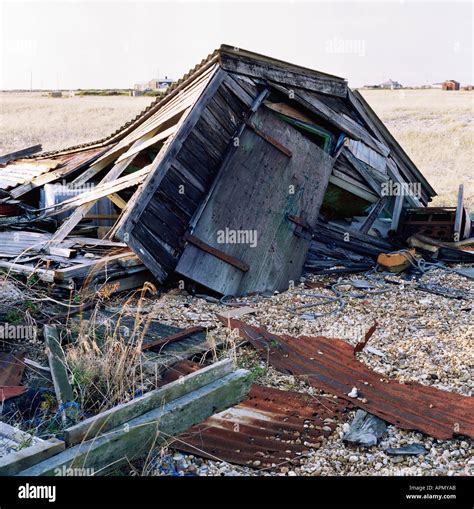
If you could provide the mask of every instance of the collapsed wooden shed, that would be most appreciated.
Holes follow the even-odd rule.
[[[111,200],[118,215],[116,223],[107,234],[107,239],[117,238],[126,243],[160,283],[173,273],[225,295],[240,295],[254,292],[284,290],[299,279],[313,237],[328,230],[384,243],[390,230],[396,230],[403,207],[416,208],[427,204],[436,193],[358,92],[349,89],[344,79],[236,48],[223,45],[173,86],[144,112],[111,136],[98,142],[51,154],[43,154],[26,160],[10,162],[0,172],[4,206],[22,197],[34,208],[34,189],[61,178],[78,188],[94,182],[94,187],[67,200],[35,212],[39,218],[46,221],[67,211],[70,215],[53,234],[49,245],[60,243],[79,228],[94,204],[101,199]]]

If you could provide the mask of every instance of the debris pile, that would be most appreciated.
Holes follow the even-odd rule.
[[[0,311],[4,316],[36,283],[44,289],[47,301],[67,309],[66,315],[41,316],[48,367],[17,352],[0,353],[0,401],[5,415],[11,402],[44,394],[55,399],[56,431],[51,443],[35,442],[19,456],[0,452],[0,471],[24,475],[43,475],[78,467],[104,472],[110,464],[133,461],[165,441],[176,450],[261,470],[281,469],[282,465],[299,465],[337,433],[348,447],[376,447],[383,443],[390,426],[417,431],[443,441],[462,435],[474,438],[473,398],[416,383],[399,381],[369,368],[358,358],[368,352],[383,358],[384,353],[368,344],[380,318],[354,347],[339,336],[275,334],[240,320],[255,322],[263,299],[278,299],[266,319],[289,315],[288,326],[301,333],[306,325],[342,312],[355,299],[363,306],[401,286],[426,297],[441,297],[461,304],[474,298],[469,288],[451,288],[440,283],[437,273],[473,280],[472,267],[452,267],[449,263],[474,264],[474,242],[471,217],[465,208],[461,184],[456,208],[427,206],[436,193],[359,93],[349,89],[345,79],[223,45],[158,97],[146,110],[107,138],[61,151],[42,153],[39,145],[0,157],[0,269],[8,276],[1,282]],[[136,391],[125,384],[117,402],[93,415],[77,402],[77,379],[92,373],[69,367],[67,351],[72,345],[103,355],[101,340],[110,326],[119,341],[133,349],[139,371],[148,378]],[[228,359],[215,362],[222,349],[231,354],[248,341],[266,363],[322,392],[312,398],[297,391],[251,384],[249,373]],[[189,299],[178,323],[160,315],[160,308],[175,312],[164,291],[151,308],[131,310],[121,302],[117,313],[100,305],[112,296],[135,288],[164,288],[171,285],[175,295],[188,290]],[[385,449],[386,455],[422,457],[427,450],[415,442]],[[49,387],[35,390],[22,380],[25,367],[43,372]],[[10,429],[0,427],[0,440],[8,444]],[[216,308],[202,316],[200,302]],[[15,288],[15,280],[26,281],[24,293]],[[94,341],[80,343],[82,335],[93,335]],[[352,425],[343,421],[357,409]],[[305,275],[304,288],[292,294]],[[237,331],[241,338],[223,328],[221,323]],[[358,456],[352,453],[347,461],[357,464]],[[312,282],[311,273],[323,278]]]
[[[470,217],[463,205],[462,187],[456,209],[425,207],[436,193],[359,93],[349,89],[344,79],[224,45],[173,85],[140,115],[103,140],[51,153],[35,152],[25,158],[21,151],[0,159],[0,218],[1,232],[0,265],[5,270],[30,276],[33,272],[44,281],[60,288],[84,285],[84,275],[94,272],[93,283],[114,282],[119,290],[139,287],[150,273],[160,284],[173,275],[224,295],[241,295],[257,292],[283,291],[300,279],[303,267],[318,272],[330,270],[357,271],[373,266],[377,255],[397,249],[408,239],[432,259],[473,261]],[[419,235],[455,245],[442,245],[433,250]]]

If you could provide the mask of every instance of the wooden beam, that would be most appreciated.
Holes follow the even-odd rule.
[[[176,381],[175,387],[181,385],[185,388],[186,393],[162,404],[162,400],[155,400],[156,407],[128,421],[123,422],[124,414],[118,420],[121,424],[102,435],[69,448],[63,452],[33,467],[20,472],[20,476],[54,475],[57,468],[83,468],[92,469],[95,475],[103,474],[109,466],[146,456],[149,452],[174,436],[178,435],[190,427],[201,422],[210,416],[240,402],[247,394],[251,384],[250,372],[240,369],[189,392],[186,388],[187,382],[194,373]],[[102,422],[93,429],[100,429]]]
[[[462,240],[461,235],[462,220],[464,213],[464,187],[461,183],[459,186],[457,200],[457,205],[455,219],[454,229],[454,233],[457,238],[452,239],[456,242]]]
[[[65,239],[67,236],[93,206],[94,202],[89,202],[78,207],[73,213],[62,225],[55,233],[50,242],[55,243],[59,242]],[[119,177],[132,162],[135,156],[132,157],[114,165],[114,166],[100,182],[100,184],[105,184],[113,181]]]
[[[124,209],[125,207],[127,202],[120,197],[117,193],[113,193],[107,196],[119,209]]]
[[[0,458],[0,476],[9,476],[14,475],[21,471],[47,459],[65,449],[65,442],[52,438],[48,440],[44,440],[16,428],[0,421],[0,440],[2,439],[13,446],[17,450],[13,450]]]
[[[166,345],[183,339],[193,334],[205,331],[205,327],[199,326],[194,326],[196,327],[191,327],[172,335],[149,342],[142,345],[142,351],[157,347],[162,347]]]
[[[29,277],[36,273],[40,280],[51,283],[54,282],[54,271],[39,268],[29,265],[23,265],[0,260],[0,271],[2,268],[4,272],[11,272],[25,275]]]
[[[65,355],[60,343],[58,329],[54,326],[45,325],[43,331],[47,354],[56,397],[60,406],[63,423],[66,423],[68,418],[74,421],[78,418],[77,408],[73,407],[68,407],[68,404],[74,402],[74,395],[69,381],[66,362]]]
[[[106,411],[102,412],[66,429],[64,433],[66,443],[70,446],[95,437],[121,425],[130,420],[169,402],[185,395],[209,383],[222,378],[233,371],[233,363],[229,358],[218,362],[145,394],[130,401],[116,406]]]
[[[391,230],[396,231],[398,230],[399,223],[403,207],[404,197],[402,194],[400,194],[396,196],[395,204],[393,213],[391,226]]]
[[[347,83],[342,79],[338,77],[332,77],[315,71],[300,69],[286,63],[273,60],[271,62],[257,61],[251,57],[247,59],[239,52],[235,55],[221,54],[221,67],[225,70],[239,74],[273,81],[288,86],[288,85],[322,93],[342,97],[346,97],[347,93]]]
[[[95,270],[106,268],[110,270],[113,265],[129,260],[136,265],[141,264],[139,259],[132,251],[127,251],[127,252],[109,256],[105,256],[97,259],[92,259],[86,262],[72,265],[69,267],[61,269],[56,269],[54,272],[54,281],[61,281],[73,278],[81,278],[86,276]]]
[[[385,207],[388,201],[389,197],[384,195],[377,203],[369,214],[366,219],[363,223],[360,229],[361,233],[367,234],[370,229]]]
[[[239,269],[244,272],[246,272],[249,270],[249,266],[236,258],[232,256],[227,254],[222,251],[211,246],[207,244],[195,236],[191,234],[187,233],[184,237],[186,241],[190,242],[192,244],[202,250]]]

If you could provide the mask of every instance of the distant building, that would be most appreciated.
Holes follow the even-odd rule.
[[[447,81],[443,82],[442,87],[443,90],[459,90],[460,88],[460,83],[454,80],[445,80]]]
[[[134,85],[134,90],[140,92],[155,90],[166,90],[175,80],[169,79],[166,75],[165,78],[158,78],[150,80],[146,82],[140,82]]]
[[[60,91],[50,91],[48,95],[50,96],[48,97],[58,98],[62,97],[62,92]]]
[[[395,89],[399,89],[403,88],[402,84],[401,84],[398,82],[391,79],[388,80],[380,84],[380,88],[385,89],[389,89],[393,90]]]
[[[140,92],[146,91],[148,86],[148,82],[139,82],[134,85],[134,90]]]
[[[474,86],[472,85],[466,85],[462,87],[462,90],[467,91],[472,91],[474,88]]]
[[[164,90],[168,88],[174,81],[175,80],[169,79],[166,75],[165,78],[163,78],[153,79],[148,82],[148,88],[151,90]]]

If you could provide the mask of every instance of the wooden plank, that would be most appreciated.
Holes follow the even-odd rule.
[[[143,287],[146,282],[152,282],[154,278],[148,270],[144,270],[134,274],[107,281],[91,292],[91,297],[97,295],[97,291],[106,295],[112,295],[121,292]],[[88,293],[86,289],[86,295]]]
[[[361,233],[367,234],[374,223],[380,214],[387,204],[389,197],[384,195],[377,203],[367,217],[363,223],[360,229]]]
[[[22,157],[29,156],[36,153],[41,152],[42,148],[42,144],[39,144],[31,146],[9,153],[0,156],[0,164],[4,164],[12,160],[18,159]]]
[[[126,403],[121,404],[101,413],[91,417],[65,430],[64,435],[66,443],[70,446],[104,433],[158,407],[183,396],[210,383],[220,379],[233,371],[233,363],[231,359],[225,359],[201,369],[201,375],[194,373],[181,378],[160,388],[153,390]]]
[[[101,198],[114,194],[119,191],[135,186],[142,182],[148,174],[150,166],[147,166],[132,173],[119,178],[112,182],[98,185],[90,191],[85,192],[66,200],[55,206],[47,209],[42,217],[52,217],[72,209],[88,205],[90,209],[94,203]],[[93,214],[86,217],[107,218],[107,215]],[[112,214],[112,219],[116,216]]]
[[[41,440],[31,445],[12,452],[5,456],[0,458],[0,476],[10,476],[18,474],[22,470],[29,468],[65,450],[65,444],[63,441],[53,438],[46,440]],[[0,429],[0,436],[2,434]]]
[[[186,430],[191,426],[201,422],[211,415],[239,402],[246,396],[251,385],[250,374],[245,370],[237,370],[162,405],[160,401],[155,402],[159,406],[112,429],[105,434],[67,449],[62,453],[33,467],[20,472],[20,476],[54,475],[56,468],[89,468],[94,470],[94,475],[101,475],[110,464],[115,466],[122,461],[130,461],[145,456],[154,448],[159,447],[162,443]],[[186,376],[177,383],[186,384]]]
[[[69,258],[74,258],[77,254],[77,250],[67,248],[59,246],[51,246],[45,250],[51,255]]]
[[[205,331],[207,328],[200,326],[195,326],[183,330],[175,334],[149,342],[142,344],[141,350],[143,351],[157,347],[161,347],[174,342],[179,341],[193,334]]]
[[[233,266],[246,273],[249,269],[249,266],[236,258],[232,256],[228,255],[224,252],[215,248],[204,242],[197,237],[191,234],[186,234],[184,239],[200,249]]]
[[[56,232],[52,238],[50,243],[55,243],[60,242],[66,238],[67,236],[82,219],[92,207],[95,201],[90,201],[90,202],[80,205],[66,221],[62,225]],[[131,158],[116,164],[101,181],[99,185],[111,182],[119,177],[131,163],[133,161],[134,155]],[[110,192],[115,192],[119,189],[115,189]]]
[[[400,194],[396,196],[396,197],[393,214],[392,218],[391,229],[391,230],[396,231],[398,230],[399,223],[403,207],[404,198],[403,194]]]
[[[359,173],[362,177],[365,182],[371,187],[376,194],[380,197],[382,196],[382,187],[380,181],[376,180],[368,170],[365,166],[365,163],[354,156],[352,152],[345,146],[342,152],[347,159],[352,165]]]
[[[461,240],[461,233],[462,221],[464,213],[464,188],[463,184],[459,185],[457,200],[457,205],[455,219],[454,229],[454,233],[457,238],[454,239],[456,242]]]
[[[288,157],[292,157],[292,153],[290,150],[280,143],[274,138],[267,133],[258,128],[251,122],[247,120],[246,125],[251,129],[259,136],[276,148],[278,150]]]
[[[28,265],[23,265],[15,263],[11,263],[0,259],[0,270],[5,268],[4,272],[10,273],[11,272],[25,275],[29,277],[34,274],[38,276],[40,280],[51,283],[54,282],[54,271],[50,270],[43,269]]]
[[[126,205],[126,201],[121,198],[117,193],[113,193],[107,196],[119,209],[124,209]]]
[[[134,265],[142,264],[139,259],[132,251],[126,251],[128,252],[120,253],[115,255],[105,256],[98,259],[92,259],[82,263],[75,264],[69,267],[61,269],[56,269],[54,272],[54,281],[61,281],[73,278],[82,278],[96,271],[102,271],[106,269],[111,269],[114,265],[121,264],[129,260]]]
[[[154,145],[159,142],[164,140],[169,137],[174,135],[176,131],[177,126],[176,124],[155,135],[151,138],[147,140],[141,145],[137,147],[132,148],[120,156],[116,161],[119,162],[138,153],[139,152]]]
[[[320,75],[318,76],[316,72],[308,73],[299,72],[288,67],[280,67],[274,62],[270,63],[258,62],[254,60],[246,59],[239,56],[221,55],[221,67],[226,70],[235,73],[276,82],[285,85],[289,85],[340,97],[345,97],[347,93],[347,83],[340,78],[333,77],[334,79]]]
[[[74,402],[74,395],[69,380],[65,355],[60,343],[58,329],[54,326],[44,325],[43,332],[50,369],[56,396],[60,407],[63,423],[66,423],[68,418],[76,421],[78,413],[76,408],[72,407],[68,407],[68,404]]]

